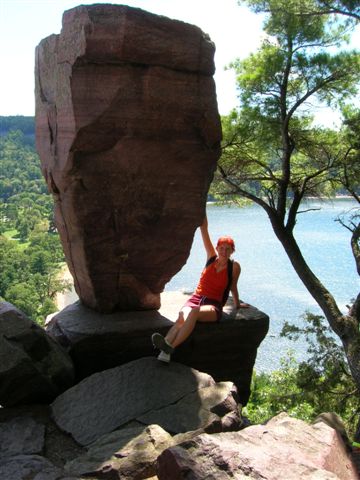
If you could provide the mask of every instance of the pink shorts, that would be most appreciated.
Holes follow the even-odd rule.
[[[187,307],[194,308],[199,307],[203,305],[211,305],[215,307],[215,309],[217,317],[217,322],[219,322],[221,318],[222,314],[222,306],[220,302],[216,300],[195,293],[191,296],[183,306],[183,307]]]

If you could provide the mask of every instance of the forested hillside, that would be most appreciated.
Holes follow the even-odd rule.
[[[35,118],[32,116],[0,116],[0,135],[6,134],[12,130],[18,130],[26,135],[30,135],[34,136],[35,132]]]
[[[67,286],[59,276],[60,268],[64,259],[58,236],[53,221],[53,202],[41,173],[39,159],[34,147],[34,117],[0,117],[0,298],[12,303],[29,315],[32,319],[42,323],[48,314],[56,310],[55,300],[56,294]]]

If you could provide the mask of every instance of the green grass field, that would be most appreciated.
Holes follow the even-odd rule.
[[[29,242],[20,242],[19,238],[17,237],[18,233],[19,232],[15,229],[11,229],[13,230],[8,230],[3,233],[3,237],[4,235],[7,239],[17,241],[19,246],[22,250],[26,248],[29,244]]]

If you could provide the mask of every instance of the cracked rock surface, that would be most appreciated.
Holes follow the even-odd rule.
[[[235,386],[230,382],[217,383],[208,375],[175,362],[165,366],[154,357],[145,357],[118,367],[113,368],[92,375],[56,398],[52,405],[53,418],[60,429],[69,433],[80,445],[88,445],[108,433],[133,421],[137,421],[144,425],[157,424],[173,435],[191,430],[210,428],[222,430],[221,418],[231,412],[239,413]]]
[[[166,284],[184,265],[189,254],[195,230],[203,221],[208,190],[220,153],[221,129],[214,82],[214,44],[198,27],[122,5],[97,4],[79,6],[64,13],[61,33],[42,39],[36,50],[36,143],[44,175],[55,202],[55,217],[69,268],[73,276],[77,293],[84,304],[99,311],[157,309],[160,305],[160,295]]]

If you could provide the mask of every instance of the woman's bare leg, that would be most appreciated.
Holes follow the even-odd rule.
[[[172,327],[168,334],[165,339],[175,348],[186,340],[190,335],[194,329],[197,321],[204,322],[215,322],[217,319],[217,314],[215,308],[211,306],[207,305],[190,309],[189,313],[186,315],[187,312],[184,312],[185,321],[180,328],[174,328],[176,324]],[[171,332],[171,336],[169,335]]]
[[[165,339],[168,343],[172,344],[175,339],[177,335],[179,330],[184,326],[185,320],[190,313],[191,311],[191,307],[185,307],[180,310],[178,317],[175,323],[170,329],[166,335]]]

